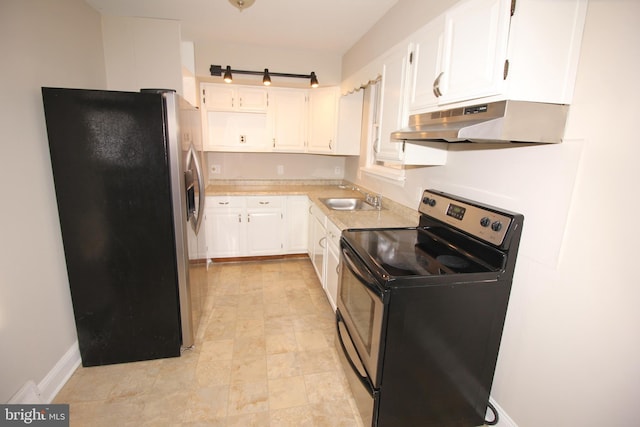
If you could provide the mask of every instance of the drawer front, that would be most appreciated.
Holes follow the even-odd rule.
[[[280,196],[247,196],[246,199],[247,207],[248,209],[261,208],[283,208],[284,204],[284,197]]]
[[[243,208],[245,205],[245,197],[239,196],[208,196],[206,199],[206,204],[207,208]]]

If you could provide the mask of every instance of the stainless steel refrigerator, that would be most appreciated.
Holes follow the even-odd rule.
[[[63,243],[81,357],[84,367],[179,356],[182,348],[192,346],[206,289],[205,265],[189,257],[188,226],[193,237],[202,235],[200,228],[204,205],[204,184],[198,143],[201,139],[200,116],[198,111],[172,91],[150,90],[126,92],[55,88],[44,87],[42,92],[53,174]]]

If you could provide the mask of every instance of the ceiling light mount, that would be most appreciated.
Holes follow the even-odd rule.
[[[240,12],[254,4],[255,0],[229,0],[229,4],[230,2],[234,7],[238,8]]]
[[[300,78],[309,79],[311,87],[314,88],[318,87],[318,80],[314,71],[309,74],[300,74],[271,72],[267,67],[262,71],[255,71],[231,69],[231,67],[227,65],[224,69],[221,65],[210,65],[210,72],[211,76],[216,76],[218,77],[223,76],[225,82],[230,83],[233,81],[232,73],[244,75],[255,75],[263,77],[263,84],[268,87],[271,83],[271,77],[275,76],[277,77]]]

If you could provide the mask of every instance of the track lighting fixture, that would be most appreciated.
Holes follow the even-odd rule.
[[[266,68],[262,71],[236,70],[227,65],[223,74],[223,68],[219,65],[210,65],[210,72],[211,76],[223,76],[225,82],[230,83],[233,81],[232,73],[247,75],[254,75],[263,76],[263,83],[266,87],[270,85],[272,76],[280,77],[299,78],[309,79],[311,88],[316,88],[319,86],[317,77],[314,71],[309,74],[301,74],[283,73],[271,72]]]
[[[230,66],[227,66],[223,78],[226,83],[231,83],[232,81],[232,77],[231,70]]]
[[[263,81],[263,85],[267,86],[271,85],[271,81],[269,72],[267,68],[264,69]]]

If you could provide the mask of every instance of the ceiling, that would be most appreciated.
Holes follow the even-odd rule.
[[[108,15],[140,17],[180,20],[183,40],[198,43],[228,42],[295,49],[315,50],[342,55],[362,37],[398,0],[256,0],[254,5],[241,12],[226,0],[84,0],[101,13]]]

